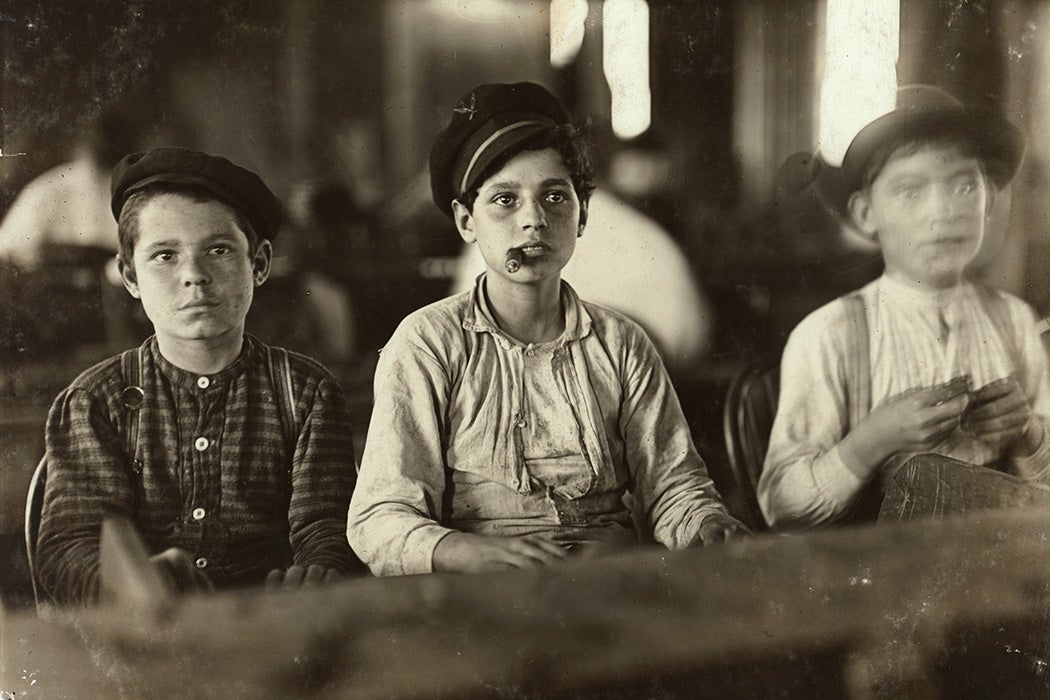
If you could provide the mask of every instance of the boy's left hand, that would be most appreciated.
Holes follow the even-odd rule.
[[[960,425],[961,429],[998,448],[1012,447],[1023,453],[1033,453],[1040,445],[1031,443],[1042,438],[1038,431],[1029,430],[1032,423],[1032,414],[1027,398],[1017,381],[1011,376],[991,383],[973,392],[974,402],[964,415]]]
[[[332,583],[342,579],[343,575],[339,571],[314,564],[307,567],[293,565],[286,570],[274,569],[268,575],[265,583],[267,590],[292,590],[315,587],[324,584]]]
[[[705,518],[701,526],[699,535],[702,544],[706,546],[740,540],[752,535],[751,531],[742,523],[727,514],[714,514]]]

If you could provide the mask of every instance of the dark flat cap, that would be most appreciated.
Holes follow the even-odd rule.
[[[957,136],[971,141],[991,181],[1002,189],[1015,175],[1025,149],[1025,138],[1020,129],[996,112],[980,107],[965,106],[953,96],[936,86],[917,84],[902,86],[897,91],[895,108],[867,124],[852,140],[839,168],[822,163],[815,179],[816,190],[827,206],[840,215],[848,216],[848,201],[852,193],[860,189],[867,165],[877,150],[894,138],[936,138]]]
[[[258,175],[235,164],[224,158],[181,148],[159,148],[146,152],[134,153],[124,157],[113,169],[111,192],[111,209],[117,220],[129,196],[150,185],[164,183],[201,187],[220,200],[242,212],[249,220],[259,238],[274,240],[279,230],[282,217],[281,203]]]
[[[545,88],[535,83],[521,82],[513,84],[484,84],[475,88],[461,98],[453,109],[450,122],[436,137],[429,158],[432,196],[437,207],[449,217],[453,216],[451,202],[477,184],[477,179],[494,160],[511,148],[540,131],[569,122],[569,116],[558,100]]]

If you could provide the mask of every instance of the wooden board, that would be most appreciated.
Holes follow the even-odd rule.
[[[934,454],[921,454],[910,459],[900,467],[888,481],[885,496],[879,516],[880,520],[901,520],[917,518],[927,518],[985,510],[1021,507],[1036,507],[1050,509],[1050,487],[1026,481],[1015,476]]]
[[[544,570],[481,576],[437,575],[351,581],[328,589],[274,594],[253,591],[184,599],[165,619],[130,616],[103,609],[61,614],[44,622],[27,615],[6,615],[0,637],[0,689],[40,697],[188,697],[639,697],[928,697],[950,683],[991,682],[1007,696],[1018,682],[1041,684],[1039,676],[995,673],[1021,659],[1035,663],[1046,655],[1032,640],[1050,639],[1050,557],[1046,557],[1050,514],[1041,511],[985,512],[960,518],[890,524],[790,536],[760,536],[736,546],[672,553],[652,549]],[[986,664],[972,677],[955,662],[976,651]],[[988,625],[1004,636],[983,652],[974,641]]]

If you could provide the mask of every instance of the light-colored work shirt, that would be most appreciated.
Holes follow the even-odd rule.
[[[15,199],[0,225],[0,258],[8,260],[23,269],[31,270],[40,267],[46,246],[55,245],[92,247],[116,252],[118,244],[117,224],[110,209],[110,172],[95,165],[87,158],[80,158],[48,170],[25,186]]]
[[[942,384],[962,375],[968,376],[973,390],[1015,373],[1036,418],[1046,425],[1050,416],[1050,389],[1046,360],[1032,310],[1020,300],[1003,292],[1007,304],[990,306],[981,301],[980,293],[969,281],[944,291],[922,290],[885,276],[861,288],[868,328],[871,408],[875,408],[908,390]],[[851,428],[848,404],[851,388],[844,378],[844,359],[855,345],[845,300],[840,298],[810,314],[791,334],[782,357],[780,398],[757,496],[766,518],[772,526],[804,526],[832,522],[843,517],[866,484],[844,463],[838,447]],[[1007,456],[960,427],[933,451],[974,464],[990,465]],[[1044,440],[1042,447],[1030,457],[1006,459],[1007,470],[1027,478],[1050,479],[1050,440]],[[1005,339],[988,313],[997,307],[1009,311],[1003,325],[1013,336]],[[895,455],[890,462],[900,464],[910,455]]]
[[[503,536],[537,535],[560,543],[637,540],[623,495],[631,490],[641,517],[655,540],[674,550],[698,543],[701,524],[709,516],[726,512],[695,448],[673,387],[651,342],[635,323],[612,311],[581,301],[566,282],[561,287],[566,330],[553,344],[539,346],[521,343],[502,332],[485,308],[483,275],[474,289],[428,306],[405,318],[383,351],[375,375],[375,402],[357,487],[351,502],[347,536],[355,550],[377,576],[432,572],[432,553],[442,538],[454,531]]]

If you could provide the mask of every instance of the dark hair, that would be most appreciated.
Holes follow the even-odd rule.
[[[121,210],[118,222],[118,258],[128,271],[129,278],[135,281],[134,248],[140,233],[139,226],[139,215],[145,204],[155,197],[163,195],[179,195],[196,202],[216,201],[226,205],[232,210],[235,222],[247,238],[249,259],[254,256],[259,246],[259,238],[246,215],[239,209],[216,197],[205,187],[196,185],[159,182],[145,187],[129,196]]]
[[[858,190],[867,192],[892,157],[896,154],[907,156],[928,148],[956,148],[966,157],[971,157],[978,160],[982,174],[987,181],[987,167],[980,157],[978,145],[972,137],[959,133],[910,132],[901,134],[889,139],[875,150],[865,165]]]
[[[560,154],[570,174],[574,189],[581,204],[586,204],[595,188],[594,161],[591,147],[580,130],[571,124],[559,124],[538,132],[503,152],[496,158],[475,178],[473,183],[457,200],[472,212],[481,184],[501,169],[512,159],[523,152],[553,149]]]

